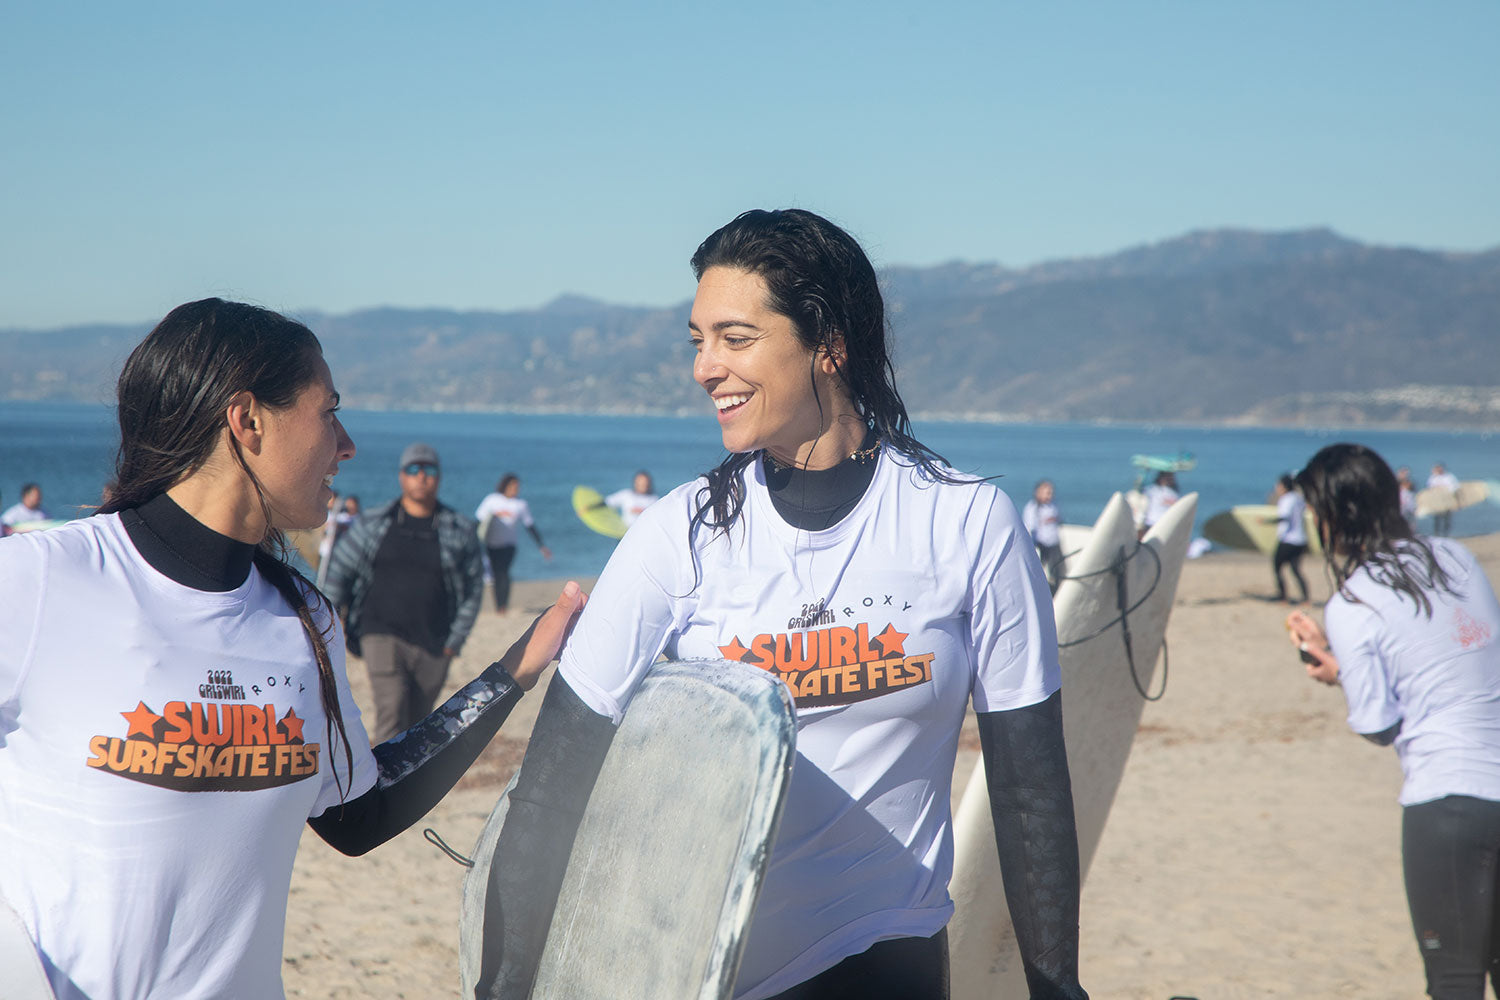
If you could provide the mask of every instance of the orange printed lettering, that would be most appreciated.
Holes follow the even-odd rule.
[[[178,744],[188,741],[192,734],[191,722],[187,704],[181,700],[167,703],[163,710],[163,716],[169,724],[170,728],[163,738],[167,743]]]
[[[775,660],[775,637],[769,634],[763,634],[755,637],[751,642],[749,651],[743,661],[754,663],[768,670]]]
[[[192,707],[192,738],[194,743],[221,746],[229,742],[230,734],[226,719],[221,716],[220,706],[216,704],[207,704],[195,702]],[[227,717],[230,706],[224,706],[224,713]],[[210,712],[212,716],[212,730],[209,721]]]
[[[87,766],[97,768],[107,766],[107,755],[110,738],[101,735],[93,737],[90,742],[90,750],[95,755],[86,761]]]
[[[263,745],[268,742],[266,732],[266,722],[268,713],[253,705],[242,705],[241,709],[242,717],[242,725],[238,742],[250,745]]]
[[[828,637],[830,647],[828,661],[829,666],[839,666],[856,661],[855,647],[858,641],[857,635],[853,630],[843,626],[837,626],[829,630]]]

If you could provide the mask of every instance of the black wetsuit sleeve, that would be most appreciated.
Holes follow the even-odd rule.
[[[539,548],[545,547],[545,544],[537,528],[533,525],[528,525],[527,530]]]
[[[357,799],[330,808],[308,822],[328,844],[348,856],[363,854],[413,825],[447,793],[484,750],[522,694],[522,690],[497,661],[410,729],[372,749],[379,769],[376,784]]]
[[[484,913],[480,975],[474,992],[477,999],[529,996],[577,829],[616,729],[611,720],[592,711],[560,676],[555,676],[548,690],[517,779],[491,865]]]
[[[1081,878],[1074,809],[1062,727],[1060,691],[1039,704],[1013,710],[978,714],[978,722],[1003,883],[1032,1000],[1087,1000],[1078,980],[1079,909]]]
[[[1403,722],[1399,721],[1392,726],[1380,732],[1360,734],[1367,740],[1380,746],[1390,746],[1400,734]]]

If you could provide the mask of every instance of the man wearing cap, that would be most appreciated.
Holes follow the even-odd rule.
[[[368,511],[351,525],[333,548],[324,590],[330,600],[344,615],[347,648],[366,661],[377,714],[370,738],[376,745],[398,734],[428,714],[436,703],[452,658],[459,652],[475,621],[483,595],[483,561],[475,522],[437,500],[441,464],[433,447],[415,442],[403,451],[399,465],[400,498]]]

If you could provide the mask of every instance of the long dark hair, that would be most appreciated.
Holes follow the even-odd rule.
[[[1452,581],[1439,562],[1431,545],[1415,533],[1400,511],[1399,484],[1389,465],[1374,451],[1360,444],[1342,443],[1330,445],[1317,452],[1294,480],[1316,517],[1325,558],[1339,593],[1350,601],[1358,601],[1345,584],[1362,566],[1377,583],[1413,600],[1418,609],[1431,618],[1432,604],[1427,592],[1433,590],[1455,593]]]
[[[226,412],[236,394],[247,391],[272,410],[292,406],[301,390],[314,380],[322,347],[309,328],[261,307],[209,298],[175,307],[129,355],[117,384],[120,441],[113,478],[97,513],[111,513],[141,506],[200,469],[212,455],[226,425]],[[282,559],[287,546],[281,532],[272,527],[268,501],[260,494],[268,530],[254,553],[253,564],[289,604],[301,622],[316,661],[330,747],[336,726],[351,776],[353,763],[327,643],[334,618],[333,609],[311,583]],[[260,492],[260,487],[234,442],[233,456]],[[327,623],[320,629],[307,595],[317,601]],[[334,776],[342,794],[343,787],[336,768]]]
[[[696,279],[712,267],[727,267],[759,275],[767,287],[767,307],[791,320],[802,347],[831,357],[859,415],[884,441],[910,458],[929,476],[939,481],[959,482],[943,468],[945,460],[913,437],[907,411],[895,385],[895,377],[887,346],[887,328],[883,300],[873,266],[857,242],[844,229],[813,213],[798,209],[746,211],[702,241],[690,260]],[[699,495],[693,530],[701,523],[715,529],[727,529],[737,518],[744,501],[743,471],[761,452],[731,454],[705,475],[709,483]]]

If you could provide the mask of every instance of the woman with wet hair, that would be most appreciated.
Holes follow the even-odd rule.
[[[894,381],[881,294],[870,262],[852,236],[811,212],[748,211],[708,237],[691,259],[698,286],[689,324],[695,379],[710,398],[728,455],[717,467],[648,507],[617,547],[566,650],[517,783],[491,875],[491,900],[479,996],[527,996],[582,803],[631,696],[657,656],[731,658],[774,673],[786,683],[797,707],[797,755],[785,808],[739,969],[735,995],[746,1000],[855,996],[868,999],[948,996],[947,921],[954,844],[949,807],[957,741],[968,703],[977,710],[1007,895],[1033,997],[1084,997],[1077,979],[1079,862],[1060,706],[1058,653],[1048,585],[1027,532],[1007,496],[987,482],[957,473],[914,437]]]
[[[1500,926],[1495,913],[1500,894],[1500,602],[1473,554],[1452,539],[1418,537],[1401,512],[1399,480],[1377,453],[1358,444],[1334,444],[1319,451],[1295,479],[1316,519],[1335,590],[1324,611],[1324,628],[1300,610],[1287,617],[1288,633],[1301,652],[1311,678],[1343,688],[1351,728],[1379,745],[1394,745],[1403,769],[1402,855],[1409,906],[1431,997],[1479,1000],[1488,974],[1493,980],[1500,969]]]
[[[115,475],[95,516],[0,544],[0,844],[0,900],[17,913],[60,1000],[279,996],[283,927],[293,860],[304,822],[344,854],[362,854],[411,825],[442,797],[488,742],[511,707],[550,661],[581,598],[572,584],[526,638],[425,720],[372,751],[349,691],[341,631],[325,599],[281,558],[283,531],[317,526],[326,515],[333,476],[356,451],[337,414],[339,398],[317,340],[307,327],[255,306],[209,299],[174,308],[130,354],[118,382],[119,447]]]

